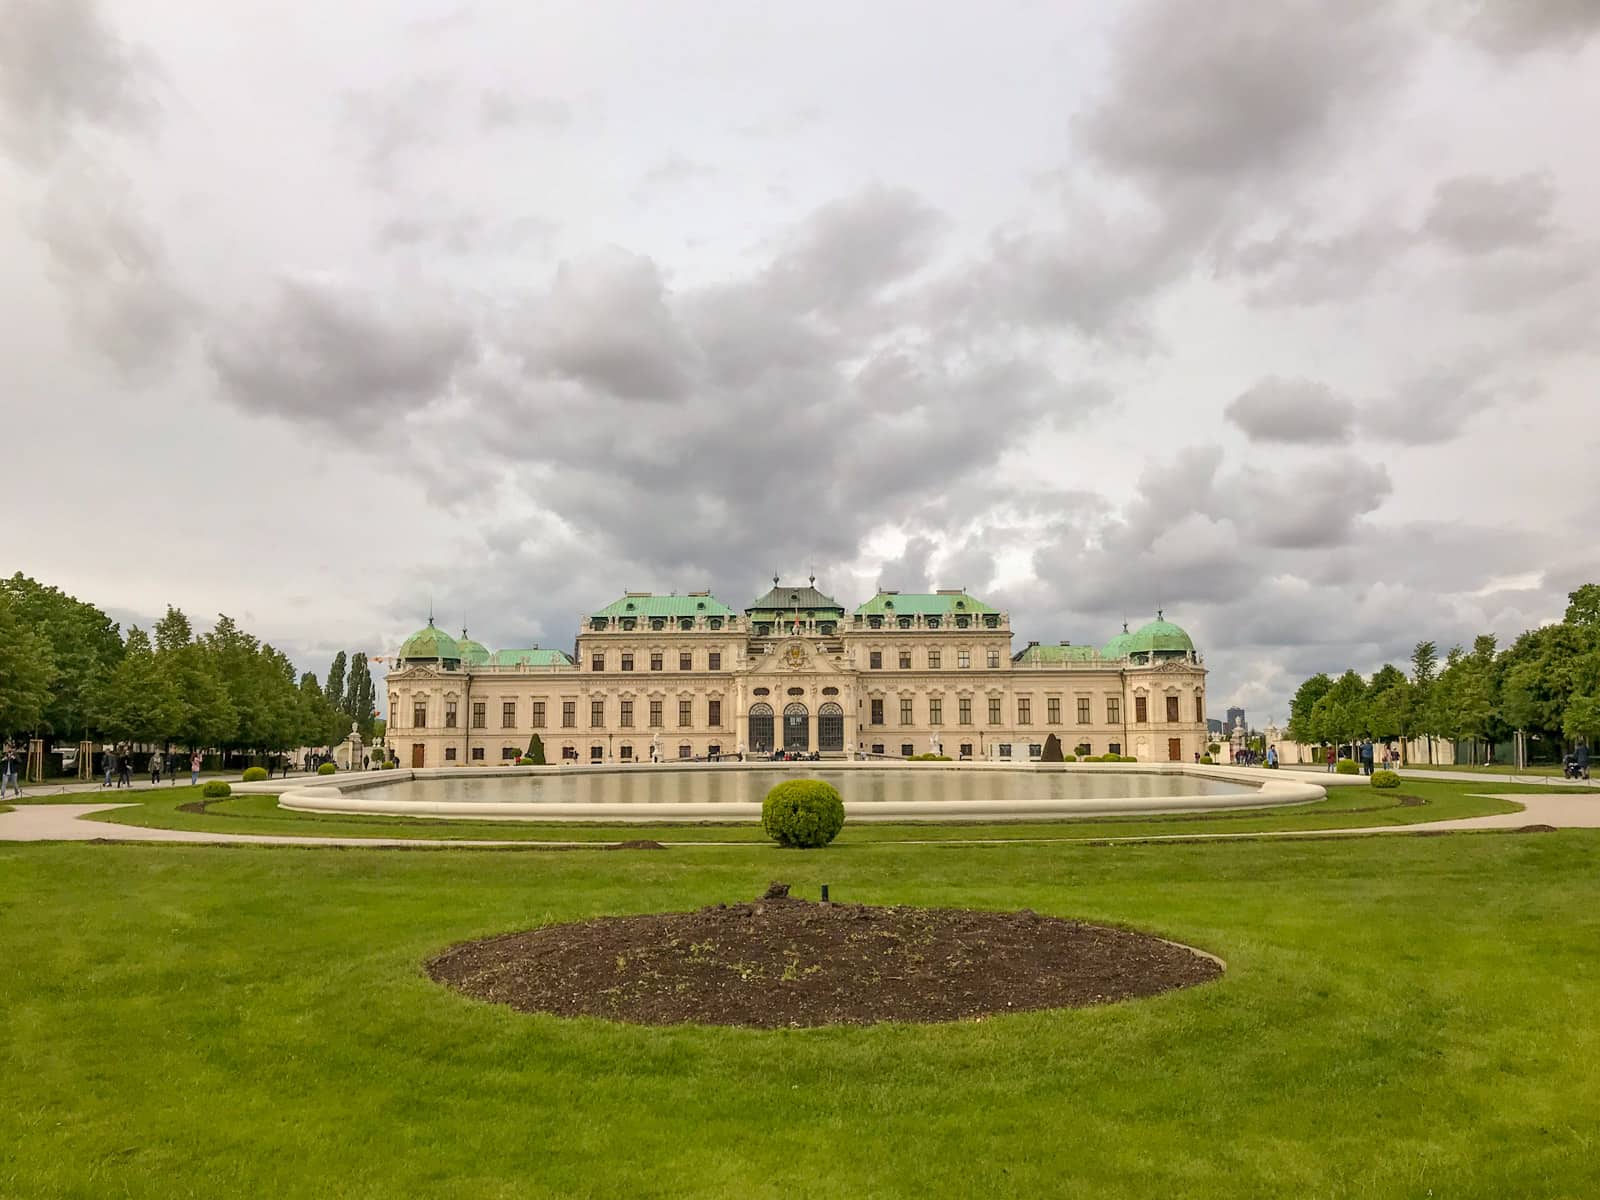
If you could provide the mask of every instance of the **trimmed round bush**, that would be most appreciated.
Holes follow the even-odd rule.
[[[1353,775],[1359,773],[1360,769],[1358,763],[1353,760],[1347,759],[1339,759],[1336,764],[1336,773]]]
[[[768,793],[763,802],[762,823],[764,831],[785,847],[819,848],[833,841],[843,825],[845,816],[841,798],[837,790],[829,784],[816,779],[796,779],[777,784]]]
[[[330,762],[326,762],[319,765],[317,772],[320,775],[331,775],[336,773],[337,769],[336,764]]]
[[[1402,778],[1396,771],[1385,769],[1379,769],[1373,773],[1370,780],[1372,788],[1391,789],[1399,787]]]
[[[1202,765],[1212,765],[1214,761],[1212,756],[1209,754],[1203,754],[1199,760]]]
[[[384,760],[380,765],[380,769],[388,770],[389,769],[395,769],[396,763],[392,760]]]
[[[1064,754],[1062,760],[1064,762],[1077,762],[1079,757],[1075,754],[1068,753],[1070,754]]]
[[[231,795],[231,787],[229,783],[219,780],[212,780],[205,783],[202,788],[202,794],[204,799],[218,799],[225,798]]]
[[[247,783],[263,781],[269,779],[269,774],[266,768],[257,766],[253,766],[244,770],[242,774],[241,781]]]

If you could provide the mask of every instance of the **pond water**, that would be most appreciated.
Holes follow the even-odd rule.
[[[1185,775],[1124,772],[827,769],[738,769],[603,771],[570,770],[542,777],[462,775],[403,781],[352,794],[365,798],[427,803],[672,804],[760,803],[772,786],[787,779],[816,778],[833,784],[848,803],[970,801],[1041,801],[1095,798],[1133,800],[1213,796],[1255,796],[1254,786]]]

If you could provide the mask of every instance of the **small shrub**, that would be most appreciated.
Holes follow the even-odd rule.
[[[248,783],[263,781],[269,779],[269,773],[265,767],[253,766],[244,770],[240,781]]]
[[[1214,742],[1207,745],[1207,753],[1213,756],[1219,755],[1220,750],[1220,744]]]
[[[1056,763],[1064,761],[1060,740],[1058,736],[1052,732],[1048,736],[1042,750],[1041,757],[1042,762]]]
[[[1336,773],[1353,775],[1360,773],[1360,767],[1356,761],[1348,759],[1339,759],[1336,765]]]
[[[1399,787],[1402,778],[1396,771],[1385,769],[1379,769],[1373,773],[1370,780],[1372,788],[1391,789]]]
[[[1119,762],[1124,761],[1121,755],[1109,752],[1099,756],[1099,761],[1106,762]]]
[[[952,761],[949,755],[937,754],[930,752],[912,755],[907,761]]]
[[[1202,765],[1212,765],[1214,761],[1212,756],[1209,754],[1203,754],[1199,760]]]
[[[336,773],[337,769],[336,763],[328,762],[320,764],[316,771],[320,775],[331,775]]]
[[[845,817],[841,798],[837,790],[823,781],[812,779],[797,779],[779,783],[769,791],[763,802],[762,823],[765,832],[785,847],[818,848],[831,843],[842,827]]]
[[[1061,757],[1063,762],[1077,762],[1079,757],[1075,754],[1065,754]]]
[[[219,799],[228,797],[231,793],[231,787],[229,783],[219,780],[212,780],[205,783],[202,788],[202,796],[206,799]]]
[[[383,760],[380,765],[380,769],[386,770],[395,769],[396,765],[395,760]]]

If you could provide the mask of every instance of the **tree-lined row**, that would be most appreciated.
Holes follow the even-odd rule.
[[[1440,664],[1433,641],[1418,642],[1410,661],[1410,674],[1387,664],[1367,680],[1351,669],[1336,679],[1321,673],[1304,681],[1291,702],[1288,735],[1295,741],[1310,744],[1340,744],[1366,737],[1377,739],[1443,738],[1476,746],[1504,741],[1519,730],[1557,744],[1600,740],[1600,585],[1588,584],[1571,593],[1563,621],[1524,632],[1511,646],[1501,651],[1492,635],[1477,636],[1470,650],[1454,646]]]
[[[114,740],[239,751],[281,751],[295,747],[329,745],[346,737],[353,721],[370,738],[375,718],[373,685],[364,654],[356,654],[346,671],[346,654],[336,656],[326,695],[312,672],[296,677],[294,666],[283,653],[239,628],[232,618],[222,615],[210,632],[196,636],[186,615],[171,606],[150,633],[133,625],[123,640],[116,623],[94,606],[18,574],[0,581],[0,735],[49,734],[64,739]]]

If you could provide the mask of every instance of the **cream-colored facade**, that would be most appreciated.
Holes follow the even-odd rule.
[[[387,678],[388,740],[404,766],[499,765],[522,755],[537,732],[550,762],[620,762],[772,753],[905,756],[933,752],[973,759],[1036,758],[1053,732],[1067,754],[1124,754],[1145,761],[1193,761],[1206,746],[1205,667],[1182,630],[1160,620],[1103,648],[1032,644],[1013,654],[1009,617],[958,590],[907,595],[885,590],[850,614],[811,586],[784,587],[775,580],[772,592],[739,614],[704,593],[664,596],[634,592],[584,619],[573,653],[535,649],[491,653],[464,637],[459,641],[430,626],[407,640]]]

